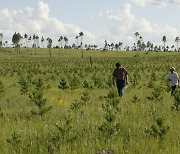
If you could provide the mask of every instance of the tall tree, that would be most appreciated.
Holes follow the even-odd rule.
[[[179,51],[179,45],[178,47],[180,40],[179,36],[178,35],[175,39],[175,40],[177,47],[177,51]]]
[[[35,55],[36,53],[36,35],[34,33],[32,40],[33,38],[33,48],[35,48]]]
[[[12,37],[12,41],[15,46],[15,48],[18,54],[19,53],[20,55],[20,43],[19,45],[21,38],[22,38],[20,33],[17,33],[15,32]]]
[[[143,37],[139,35],[137,42],[137,51],[141,51],[143,48],[142,47],[143,41]]]
[[[78,47],[78,40],[79,36],[77,36],[75,37],[77,44],[77,49]]]
[[[135,32],[135,35],[134,33],[136,40],[136,51],[138,47],[137,43],[138,44],[139,39],[140,35],[139,32]]]
[[[32,49],[32,44],[31,43],[32,37],[30,35],[28,39],[29,45]]]
[[[76,49],[76,44],[74,42],[72,45],[72,49]]]
[[[171,52],[174,51],[175,47],[173,44],[171,47]]]
[[[114,45],[115,50],[119,50],[119,44],[115,44],[115,47]]]
[[[149,40],[146,45],[146,46],[148,49],[149,52],[151,47],[151,42]]]
[[[137,52],[137,57],[139,55],[138,51],[139,49],[138,48],[141,43],[140,40],[140,36],[139,32],[135,32],[134,34],[136,39],[136,44],[134,44],[135,49]]]
[[[104,42],[104,49],[102,50],[107,50],[108,48],[108,44],[106,39]]]
[[[30,48],[31,52],[31,56],[32,54],[32,41],[31,43],[32,38],[33,37],[29,36],[28,41],[29,45],[31,49]]]
[[[38,49],[39,47],[39,37],[40,36],[36,35],[36,42]]]
[[[119,49],[121,52],[121,48],[123,44],[122,42],[119,42]]]
[[[5,41],[5,44],[6,48],[9,46],[7,45],[8,43],[8,41]]]
[[[112,51],[114,48],[114,43],[112,43],[110,45]]]
[[[28,42],[27,44],[28,35],[26,34],[24,34],[25,41],[26,43],[26,47],[28,51],[28,44],[27,46]]]
[[[63,42],[64,37],[62,36],[60,36],[59,41],[60,45],[61,43],[61,48],[63,48],[62,42],[63,44],[62,40]]]
[[[68,41],[68,38],[66,37],[64,37],[65,44],[65,48],[67,48],[67,47],[68,43],[67,45]]]
[[[4,34],[0,33],[0,49],[3,45],[3,35]]]
[[[64,49],[65,49],[65,53],[66,55],[66,50],[68,46],[68,38],[66,37],[64,37],[65,44]]]
[[[164,44],[164,51],[166,51],[166,43],[167,41],[166,36],[163,36],[162,40]]]
[[[60,49],[60,42],[61,42],[60,38],[58,39],[59,45],[59,51]]]
[[[36,49],[38,46],[39,48],[39,36],[38,36],[34,34],[33,37],[34,42],[33,46],[35,49],[35,56],[37,54]]]
[[[52,39],[50,38],[48,38],[46,39],[48,44],[47,45],[48,49],[49,47],[49,53],[51,58],[51,53],[52,43]]]
[[[83,50],[83,42],[82,42],[84,34],[85,33],[81,32],[80,31],[79,36],[81,39],[81,45],[82,55],[82,59],[84,57]]]
[[[150,46],[151,51],[154,51],[154,45],[155,44],[151,43],[151,48]]]
[[[45,40],[43,36],[42,36],[41,40],[42,46],[43,49],[44,47],[44,42]]]

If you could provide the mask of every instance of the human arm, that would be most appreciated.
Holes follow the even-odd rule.
[[[169,73],[167,80],[168,78],[168,81],[171,81],[170,75]]]
[[[125,82],[128,86],[128,74],[126,74],[125,77]]]
[[[114,87],[115,83],[115,77],[113,75],[112,80],[112,84]]]
[[[179,81],[179,77],[177,73],[175,71],[174,73],[173,76],[174,74],[174,79],[172,80],[175,80],[177,86],[178,85],[180,84]]]
[[[112,76],[112,81],[113,87],[115,85],[115,81],[116,75],[115,76],[115,71],[114,69]]]
[[[180,82],[178,74],[177,74],[178,86],[180,86]]]
[[[128,84],[128,73],[126,69],[124,69],[124,79],[127,86]]]

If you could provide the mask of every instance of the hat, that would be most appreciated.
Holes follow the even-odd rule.
[[[120,63],[116,63],[116,66],[119,66],[117,67],[121,66]]]
[[[173,67],[170,68],[171,71],[175,71],[175,68]]]

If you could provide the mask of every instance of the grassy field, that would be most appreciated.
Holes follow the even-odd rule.
[[[26,154],[30,153],[37,154],[53,153],[72,154],[92,154],[110,152],[117,154],[125,153],[152,154],[176,154],[180,153],[180,119],[179,111],[180,109],[180,91],[178,88],[174,97],[170,97],[170,85],[167,79],[169,68],[173,66],[176,68],[176,72],[180,74],[180,53],[176,52],[151,52],[149,53],[139,52],[139,56],[135,56],[137,52],[113,51],[84,51],[84,58],[81,58],[82,50],[51,49],[51,58],[48,49],[30,49],[21,49],[21,54],[17,54],[14,49],[6,49],[0,49],[0,149],[0,153],[6,154],[13,153],[21,153]],[[122,99],[117,96],[116,88],[112,86],[111,77],[116,62],[120,62],[129,71],[129,84],[126,88],[124,97]]]

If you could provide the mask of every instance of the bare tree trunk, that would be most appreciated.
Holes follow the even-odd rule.
[[[18,47],[19,55],[20,53],[20,44]]]
[[[83,50],[82,48],[82,59],[84,57]]]
[[[92,62],[92,57],[90,55],[90,60],[89,58],[90,62],[91,68],[93,63]]]
[[[51,49],[49,47],[49,53],[51,58]]]
[[[36,45],[35,48],[35,56],[37,54],[36,51]]]

